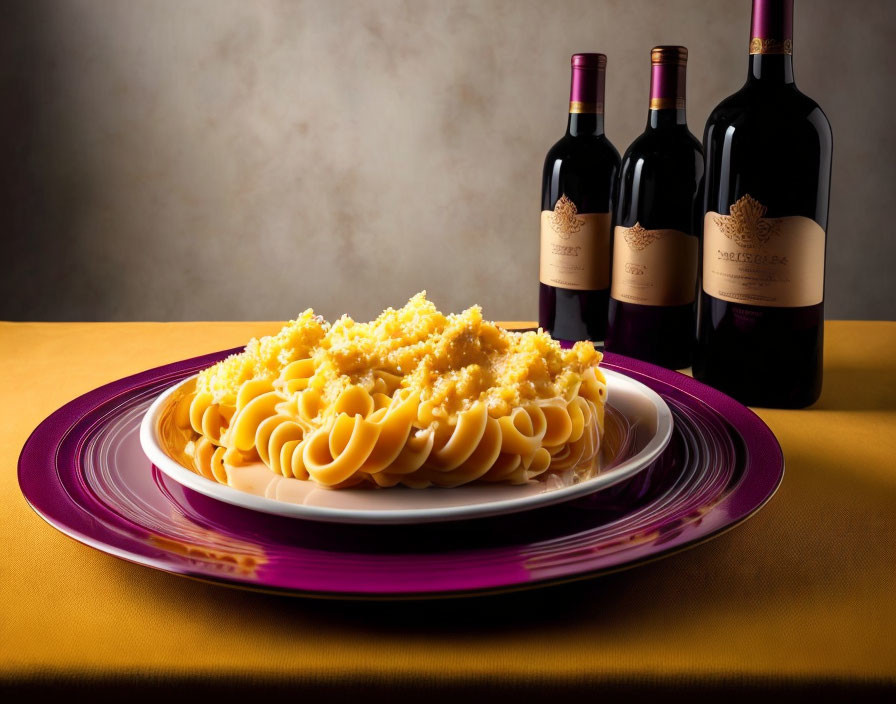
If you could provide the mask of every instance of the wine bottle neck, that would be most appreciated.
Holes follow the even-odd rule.
[[[604,118],[603,114],[591,113],[574,113],[570,112],[568,121],[567,134],[574,137],[579,136],[598,136],[604,134]]]
[[[574,136],[602,135],[604,130],[603,104],[604,100],[606,56],[602,54],[574,54],[571,59],[571,75],[569,117],[567,135]]]
[[[753,0],[750,45],[749,81],[767,84],[790,84],[794,82],[792,65],[793,23],[793,0]]]
[[[648,124],[648,129],[659,129],[667,127],[686,124],[685,110],[686,100],[686,90],[687,48],[680,46],[659,46],[651,49],[651,73]]]
[[[684,108],[678,109],[650,109],[648,115],[647,128],[656,130],[670,127],[683,126],[687,126],[686,113]]]
[[[792,55],[788,54],[777,55],[773,54],[751,54],[749,65],[749,80],[765,83],[793,84],[794,80],[792,64]]]

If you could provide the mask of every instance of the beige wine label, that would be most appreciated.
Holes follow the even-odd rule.
[[[539,280],[544,284],[560,288],[579,290],[597,290],[609,288],[610,268],[609,254],[611,217],[609,213],[578,213],[575,204],[564,194],[557,202],[553,211],[542,211],[541,223],[540,270]]]
[[[704,225],[703,272],[703,288],[707,294],[719,299],[751,305],[781,307],[799,307],[819,304],[823,301],[825,232],[814,220],[801,216],[765,218],[766,207],[750,196],[745,195],[730,207],[731,214],[726,216],[712,211],[706,213]]]
[[[677,230],[667,229],[646,230],[637,223],[631,228],[617,226],[614,231],[614,244],[612,274],[611,296],[618,301],[655,306],[685,305],[693,302],[696,294],[698,255],[698,238]]]

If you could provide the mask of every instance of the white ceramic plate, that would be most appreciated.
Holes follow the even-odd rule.
[[[523,511],[558,503],[598,491],[629,478],[646,468],[662,453],[671,438],[673,421],[669,408],[659,395],[639,382],[611,370],[603,369],[608,385],[608,405],[618,413],[619,421],[628,424],[630,445],[622,461],[616,461],[587,479],[568,485],[555,481],[533,481],[523,485],[474,484],[448,489],[434,487],[419,489],[396,487],[385,489],[354,488],[334,490],[321,487],[310,481],[281,477],[263,466],[246,468],[239,480],[239,488],[218,483],[183,466],[166,452],[159,430],[159,421],[170,397],[193,377],[188,378],[161,394],[148,409],[141,424],[140,437],[142,448],[153,464],[174,481],[211,498],[253,510],[289,517],[329,522],[364,524],[408,524],[471,519]]]

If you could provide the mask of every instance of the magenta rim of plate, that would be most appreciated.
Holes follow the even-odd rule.
[[[784,464],[781,448],[772,432],[756,414],[728,396],[685,375],[608,352],[602,364],[644,383],[669,401],[673,398],[679,407],[712,416],[725,425],[740,447],[738,460],[743,466],[735,482],[707,498],[698,520],[685,521],[680,513],[657,514],[656,538],[626,542],[631,536],[619,535],[618,547],[575,550],[575,560],[563,551],[563,540],[485,548],[462,547],[445,553],[329,553],[319,566],[319,551],[270,545],[273,558],[253,575],[225,575],[179,560],[163,545],[149,541],[146,528],[97,500],[84,483],[80,464],[85,444],[113,409],[149,388],[158,390],[241,349],[235,348],[161,366],[106,384],[71,401],[46,418],[32,433],[19,456],[18,477],[21,491],[34,510],[51,525],[80,542],[126,560],[172,573],[239,587],[297,595],[355,598],[392,598],[458,596],[533,587],[597,575],[640,564],[700,543],[745,520],[769,500],[783,478]],[[296,519],[280,519],[297,522],[309,534],[329,526]],[[221,505],[240,513],[241,525],[251,525],[255,517],[245,515],[248,510]],[[558,559],[551,560],[551,548],[557,551]]]

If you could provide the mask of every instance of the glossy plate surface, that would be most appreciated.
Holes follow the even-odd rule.
[[[613,436],[625,438],[619,452],[605,458],[597,474],[580,482],[564,485],[555,477],[518,486],[503,484],[474,484],[448,489],[435,487],[419,490],[398,487],[382,490],[359,488],[332,490],[317,486],[313,482],[281,477],[262,465],[242,469],[243,482],[240,487],[232,487],[207,478],[181,465],[169,453],[160,420],[181,385],[189,382],[192,377],[164,391],[150,406],[141,422],[140,439],[143,450],[156,467],[173,480],[209,497],[234,505],[276,515],[329,522],[365,524],[410,524],[472,519],[518,512],[555,504],[601,490],[632,477],[655,461],[671,440],[673,422],[670,409],[658,394],[636,380],[614,371],[605,369],[608,387],[608,425],[612,425]]]
[[[148,461],[139,442],[140,421],[153,400],[168,387],[237,350],[230,350],[157,368],[105,385],[68,403],[41,423],[26,443],[19,460],[19,486],[32,507],[53,526],[81,542],[127,560],[173,573],[235,586],[293,594],[362,598],[410,598],[464,595],[536,586],[618,570],[705,540],[751,515],[771,497],[783,476],[783,457],[774,435],[756,415],[728,397],[685,376],[609,353],[601,366],[637,380],[660,394],[675,420],[671,440],[660,456],[647,469],[605,490],[556,505],[510,515],[409,527],[396,525],[360,526],[317,522],[260,513],[212,499],[171,480]]]

